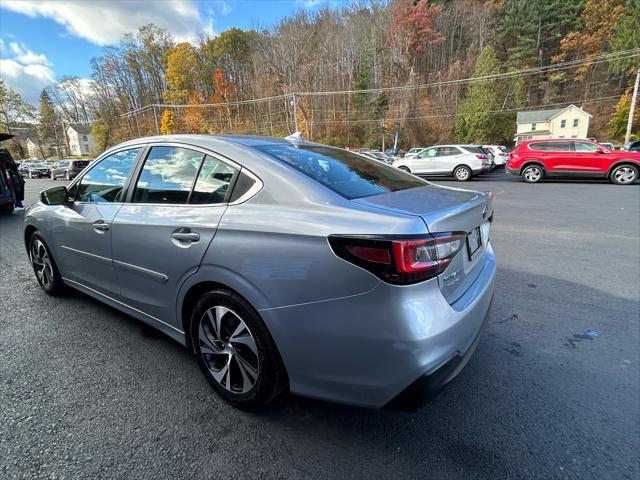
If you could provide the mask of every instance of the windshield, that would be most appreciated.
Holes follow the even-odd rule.
[[[348,199],[355,199],[390,192],[425,186],[428,182],[377,161],[366,158],[338,148],[317,145],[266,145],[255,147],[259,150],[303,173],[328,188]]]

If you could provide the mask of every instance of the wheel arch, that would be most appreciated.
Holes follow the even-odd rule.
[[[609,167],[608,174],[607,172],[607,177],[610,178],[613,171],[615,169],[620,166],[627,165],[635,167],[639,172],[640,170],[640,164],[636,161],[629,159],[623,159],[618,161],[617,161]]]
[[[23,234],[24,232],[24,241],[25,247],[29,252],[29,242],[33,233],[37,231],[37,227],[31,224],[28,224],[25,228]]]
[[[524,161],[519,170],[519,175],[521,175],[525,168],[532,165],[536,165],[539,166],[546,174],[546,168],[544,164],[540,160],[534,159],[530,159],[532,160],[528,160]]]

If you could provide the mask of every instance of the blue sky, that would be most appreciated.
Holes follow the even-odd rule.
[[[0,77],[12,88],[20,92],[26,100],[35,103],[42,88],[69,74],[87,79],[90,75],[90,59],[100,54],[102,47],[116,42],[123,34],[136,31],[141,24],[154,23],[170,30],[177,40],[195,40],[204,36],[212,36],[231,27],[246,29],[256,26],[267,27],[300,9],[315,10],[325,5],[336,6],[343,0],[165,0],[158,1],[102,0],[35,1],[16,0],[3,0],[0,4]]]

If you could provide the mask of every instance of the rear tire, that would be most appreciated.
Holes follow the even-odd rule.
[[[201,370],[215,391],[232,405],[241,408],[259,407],[267,404],[287,389],[287,378],[283,364],[274,342],[264,323],[254,308],[239,295],[223,289],[215,289],[203,294],[194,307],[191,318],[190,329],[192,347]]]
[[[48,295],[55,296],[59,296],[65,292],[65,286],[54,259],[48,246],[37,230],[31,236],[29,240],[29,255],[36,278],[40,286]]]
[[[537,165],[529,165],[523,169],[521,173],[523,181],[527,183],[537,183],[541,181],[544,175],[544,172],[541,166]]]
[[[457,181],[467,181],[471,180],[472,176],[472,172],[470,168],[464,165],[459,165],[461,166],[456,167],[453,172],[453,175]]]
[[[9,215],[13,213],[14,209],[14,204],[12,203],[10,204],[8,204],[0,206],[0,214],[7,215]]]
[[[638,178],[638,168],[632,165],[626,164],[617,167],[611,172],[610,177],[610,181],[615,184],[620,185],[626,185],[634,183]]]

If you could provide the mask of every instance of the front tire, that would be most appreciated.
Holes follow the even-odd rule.
[[[634,183],[638,178],[638,168],[632,165],[625,164],[627,165],[621,165],[617,167],[611,172],[610,179],[611,182],[618,185],[626,185]]]
[[[216,392],[234,406],[244,408],[264,406],[288,388],[283,364],[274,342],[261,318],[249,303],[235,293],[220,288],[203,294],[194,307],[191,318],[191,332],[192,347],[201,370]]]
[[[29,240],[29,255],[36,278],[40,286],[48,295],[55,296],[61,295],[65,291],[65,287],[54,259],[46,243],[37,230],[32,235]]]
[[[407,173],[411,173],[410,169],[408,167],[404,166],[401,166],[397,168],[402,171]]]
[[[524,182],[529,183],[537,183],[541,181],[544,175],[543,169],[538,165],[529,165],[523,169],[521,174]]]
[[[454,177],[458,181],[467,181],[471,180],[472,176],[472,172],[470,168],[464,165],[463,165],[456,167],[453,172]]]

